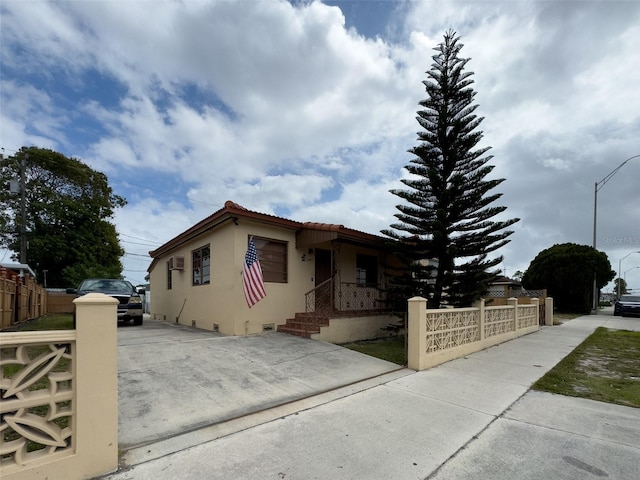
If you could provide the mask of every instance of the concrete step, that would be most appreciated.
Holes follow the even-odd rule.
[[[320,333],[320,330],[314,331],[314,329],[292,328],[285,325],[280,325],[277,329],[278,332],[306,338],[311,338],[311,335],[315,333]]]

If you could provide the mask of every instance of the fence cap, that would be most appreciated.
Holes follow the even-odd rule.
[[[89,293],[77,298],[72,302],[75,304],[104,304],[108,305],[113,304],[119,304],[118,300],[102,293],[97,293]]]
[[[426,302],[427,300],[426,298],[418,296],[416,296],[411,298],[407,301],[411,302],[415,302],[422,301]]]

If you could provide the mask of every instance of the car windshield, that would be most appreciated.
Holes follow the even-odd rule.
[[[79,290],[86,292],[99,292],[122,293],[132,293],[133,288],[128,282],[121,280],[99,279],[87,280],[82,283]]]
[[[620,301],[625,302],[640,302],[640,296],[632,295],[623,295],[620,297]]]

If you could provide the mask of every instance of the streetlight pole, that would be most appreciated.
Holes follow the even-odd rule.
[[[626,285],[626,276],[627,272],[628,272],[637,268],[640,268],[640,266],[635,266],[625,271],[623,275],[624,277],[624,281]]]
[[[599,182],[595,182],[594,189],[594,212],[593,235],[593,245],[594,251],[597,247],[597,234],[596,236],[597,228],[597,193],[626,163],[635,158],[640,157],[640,154],[628,158],[601,180]],[[598,300],[597,275],[594,270],[593,291],[592,309],[591,314],[597,314],[598,308]]]
[[[619,258],[618,278],[618,282],[617,297],[618,301],[620,299],[621,291],[620,283],[621,275],[621,266],[622,260],[626,259],[626,258],[635,253],[640,253],[640,251],[635,251],[629,253],[620,259]]]
[[[20,264],[27,264],[27,256],[26,252],[27,248],[26,229],[26,211],[25,166],[25,162],[28,158],[28,154],[25,154],[20,160],[19,175],[20,173],[20,208],[21,212],[20,231]]]

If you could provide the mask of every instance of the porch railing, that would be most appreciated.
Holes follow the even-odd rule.
[[[339,312],[349,312],[382,311],[387,309],[384,299],[384,292],[380,289],[378,285],[351,283],[352,282],[336,282],[331,278],[320,284],[310,291],[305,294],[305,304],[306,312],[312,312],[320,314],[329,314]]]

